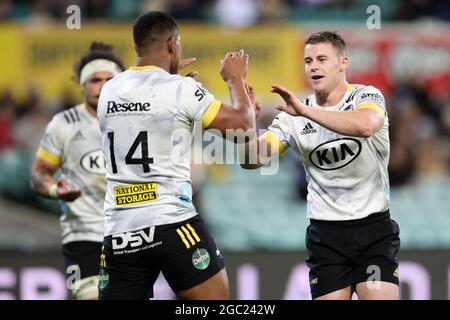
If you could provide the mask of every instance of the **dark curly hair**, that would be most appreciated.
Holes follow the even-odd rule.
[[[178,31],[178,27],[176,22],[174,18],[164,12],[152,11],[143,14],[136,19],[133,28],[133,37],[135,45],[139,48],[144,48],[152,46],[153,43],[161,40],[161,37],[165,37],[167,33],[173,33]]]
[[[116,63],[121,69],[123,71],[126,69],[122,61],[119,57],[112,53],[113,46],[109,44],[105,44],[101,42],[93,42],[90,47],[89,51],[85,54],[75,66],[75,73],[74,80],[78,82],[81,74],[81,71],[86,64],[94,60],[99,59],[104,59],[112,61]]]

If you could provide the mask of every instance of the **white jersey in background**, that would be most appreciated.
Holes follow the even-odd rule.
[[[192,202],[192,191],[190,177],[190,149],[194,122],[202,119],[213,118],[220,107],[220,103],[197,82],[191,78],[172,74],[153,66],[134,67],[116,76],[105,84],[101,92],[97,114],[102,134],[102,146],[106,161],[107,175],[107,192],[105,200],[105,236],[135,230],[146,227],[179,222],[188,219],[197,214]]]
[[[62,228],[62,242],[66,243],[74,241],[86,241],[103,242],[104,220],[103,205],[106,188],[105,167],[103,154],[101,150],[101,135],[97,119],[88,112],[84,104],[82,104],[56,114],[46,128],[37,156],[52,164],[60,166],[61,176],[70,186],[81,189],[81,196],[72,202],[61,202],[62,215],[60,219]]]
[[[310,96],[302,102],[311,107],[326,110],[352,111],[357,109],[370,108],[378,111],[384,115],[385,119],[383,127],[370,138],[352,137],[335,133],[304,117],[294,117],[286,113],[280,113],[269,128],[269,134],[274,135],[283,143],[283,149],[290,147],[301,156],[305,168],[308,184],[307,209],[307,217],[311,219],[338,221],[364,218],[372,213],[386,211],[389,206],[389,189],[388,166],[390,149],[388,128],[389,124],[384,99],[380,91],[371,86],[348,84],[346,93],[343,98],[337,105],[328,107],[320,107],[316,103],[314,94]]]

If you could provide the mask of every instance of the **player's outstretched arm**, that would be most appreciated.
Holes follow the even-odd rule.
[[[53,199],[58,199],[66,201],[73,201],[78,198],[81,194],[81,190],[68,187],[65,182],[61,180],[57,182],[53,177],[56,172],[59,168],[59,166],[51,163],[41,158],[37,157],[34,162],[31,174],[30,183],[31,188],[37,193],[42,196]]]
[[[238,152],[240,165],[244,169],[250,170],[259,168],[269,163],[274,156],[279,156],[279,140],[270,138],[274,138],[271,133],[266,133],[266,134],[256,137],[247,143],[238,145]],[[251,84],[246,84],[246,90],[254,107],[256,120],[259,117],[261,109],[261,104],[257,101],[254,88]]]
[[[247,133],[247,135],[253,136],[255,133],[255,107],[252,102],[246,84],[246,80],[249,56],[242,49],[238,52],[227,53],[221,63],[220,74],[227,85],[229,90],[231,101],[231,106],[222,102],[220,107],[212,122],[207,125],[206,129],[212,128],[217,129],[225,136],[227,129],[240,129]]]
[[[267,131],[267,132],[257,138],[254,139],[247,143],[238,146],[239,154],[239,158],[240,164],[242,168],[247,170],[256,169],[268,164],[276,158],[278,158],[285,152],[287,148],[271,131]]]
[[[321,110],[303,105],[300,100],[296,98],[294,94],[282,86],[275,84],[272,87],[271,92],[279,94],[286,104],[285,106],[280,105],[275,107],[279,110],[283,111],[293,116],[303,116],[334,132],[344,135],[359,137],[370,137],[380,129],[384,123],[384,114],[382,110],[366,109],[357,110],[350,112]]]

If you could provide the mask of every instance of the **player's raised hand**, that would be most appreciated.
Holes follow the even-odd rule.
[[[241,79],[245,79],[247,75],[248,67],[249,55],[247,54],[242,49],[238,52],[228,52],[224,58],[221,62],[220,73],[224,81],[227,81],[233,78]]]
[[[70,188],[64,180],[59,180],[57,184],[58,187],[57,192],[57,197],[58,199],[70,202],[76,200],[81,194],[81,190],[77,188]]]
[[[257,119],[260,115],[261,106],[260,102],[256,100],[256,98],[254,88],[252,84],[246,83],[245,84],[246,90],[248,95],[249,95],[251,101],[254,108],[255,114],[255,118]]]
[[[179,67],[178,70],[181,70],[186,67],[192,64],[196,61],[196,58],[189,58],[185,59],[180,59],[179,63]],[[198,75],[198,71],[193,71],[185,75],[187,77],[192,77],[192,78]]]
[[[286,104],[285,106],[279,105],[274,108],[285,112],[293,116],[303,116],[303,111],[307,106],[301,103],[301,102],[292,92],[280,85],[276,84],[271,84],[271,92],[280,95],[283,100],[284,100]]]

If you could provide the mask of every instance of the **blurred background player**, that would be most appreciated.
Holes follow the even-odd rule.
[[[252,102],[247,92],[245,80],[248,66],[248,57],[242,49],[239,53],[228,53],[222,61],[220,72],[229,89],[232,107],[215,99],[202,85],[191,78],[178,76],[181,53],[181,41],[176,21],[167,14],[155,11],[140,15],[132,28],[137,59],[136,65],[116,77],[103,88],[100,99],[98,117],[102,133],[107,172],[107,191],[105,201],[105,227],[104,252],[102,256],[100,290],[100,299],[147,299],[153,296],[153,286],[161,270],[173,291],[180,297],[186,299],[229,299],[228,280],[223,257],[201,218],[192,203],[192,190],[190,178],[190,156],[189,149],[193,134],[194,124],[201,121],[203,128],[214,128],[224,135],[226,129],[239,129],[255,131],[255,115]]]
[[[120,72],[124,70],[124,66],[120,58],[113,54],[112,46],[94,42],[91,46],[89,52],[83,56],[75,68],[76,78],[83,90],[85,102],[56,114],[48,125],[36,155],[31,174],[31,187],[40,195],[51,199],[60,200],[62,214],[61,219],[63,252],[67,269],[67,276],[72,276],[78,273],[80,277],[71,283],[71,289],[74,299],[98,299],[98,274],[104,226],[103,204],[106,186],[104,160],[101,148],[101,135],[96,117],[97,108],[100,92],[104,84]],[[60,169],[61,175],[60,180],[55,175]]]
[[[259,145],[268,145],[268,149],[272,148],[272,158],[281,154],[291,146],[302,159],[308,177],[307,215],[310,221],[306,236],[307,264],[310,269],[310,286],[313,299],[351,299],[354,289],[360,299],[399,299],[397,254],[400,246],[399,227],[389,216],[389,187],[388,167],[390,150],[387,112],[383,95],[374,87],[347,83],[346,73],[349,63],[344,40],[335,32],[324,31],[313,34],[306,40],[304,61],[306,76],[315,93],[301,102],[289,91],[280,85],[272,85],[272,92],[279,94],[286,101],[286,106],[278,106],[277,110],[284,111],[276,116],[268,132],[259,138]],[[248,169],[260,167],[265,162],[261,159],[260,164],[242,166]]]

